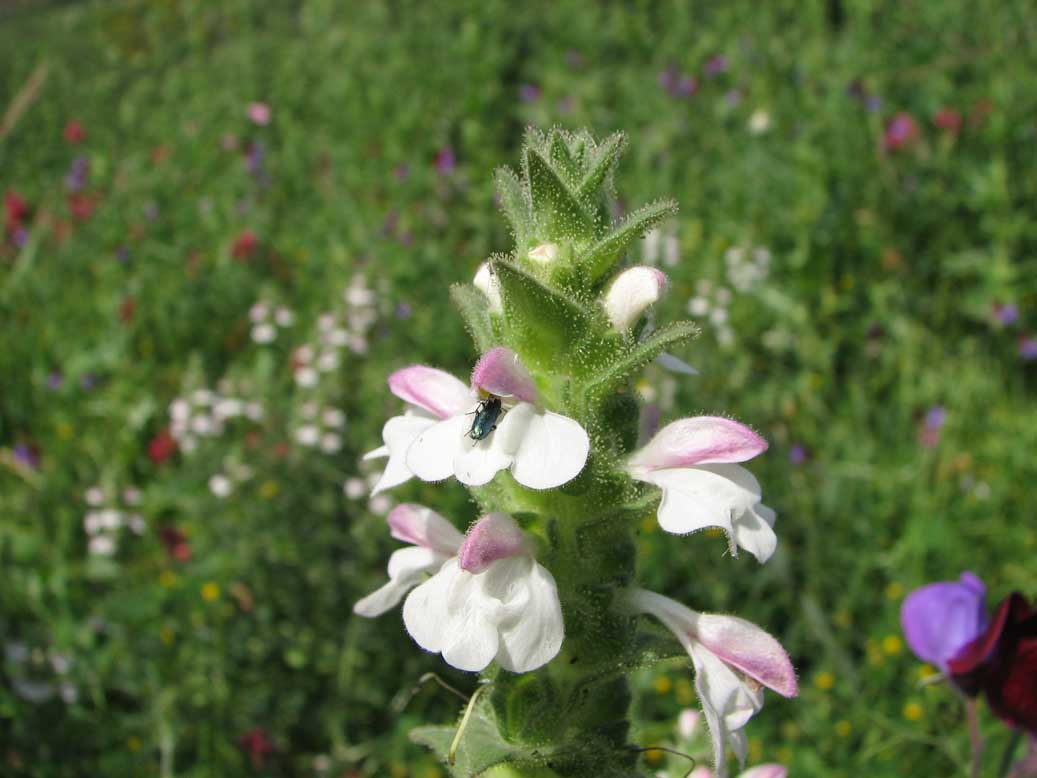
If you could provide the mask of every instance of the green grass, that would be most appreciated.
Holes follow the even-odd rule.
[[[783,638],[802,676],[801,698],[769,703],[749,727],[753,761],[786,761],[795,776],[963,775],[968,746],[962,707],[946,686],[918,688],[918,663],[897,643],[899,602],[908,589],[973,569],[997,598],[1015,588],[1035,596],[1032,483],[1037,475],[1037,365],[1019,359],[1017,337],[1037,328],[1037,91],[1034,17],[1023,3],[747,3],[694,8],[671,2],[590,8],[584,3],[167,2],[20,5],[0,16],[0,106],[9,106],[38,66],[47,68],[44,83],[0,146],[0,190],[18,192],[35,210],[27,245],[0,248],[0,450],[0,642],[27,646],[28,661],[5,660],[0,675],[0,773],[15,775],[304,775],[329,762],[333,774],[434,776],[433,761],[405,738],[417,723],[452,721],[455,700],[431,685],[400,711],[401,696],[430,669],[466,690],[473,684],[412,644],[395,613],[372,622],[352,618],[350,605],[380,582],[392,543],[379,516],[341,490],[397,405],[383,384],[389,370],[418,361],[465,373],[475,357],[446,291],[510,241],[493,201],[493,168],[515,162],[526,124],[627,132],[631,147],[616,181],[627,208],[670,195],[682,208],[663,230],[680,248],[660,322],[684,311],[700,279],[726,285],[724,253],[732,246],[767,246],[772,257],[767,280],[730,301],[731,346],[711,326],[682,356],[701,370],[699,378],[650,377],[671,418],[701,411],[729,413],[761,430],[773,446],[754,468],[779,516],[779,554],[762,569],[748,556],[730,560],[720,539],[643,533],[645,583],[704,610],[738,612]],[[226,378],[266,408],[262,423],[238,423],[196,452],[156,466],[146,455],[174,397]],[[318,318],[359,273],[379,295],[366,355],[343,354],[343,365],[313,391],[294,386],[291,348],[315,337]],[[84,492],[93,485],[141,489],[142,536],[124,530],[111,560],[87,553]],[[667,666],[643,676],[644,744],[662,743],[687,695],[688,668]],[[296,444],[291,433],[308,400],[346,412],[345,448],[330,456]],[[77,701],[31,702],[14,692],[17,676],[53,682],[47,651],[66,655]],[[297,322],[268,347],[250,341],[248,310],[259,298],[289,305]],[[70,215],[64,177],[77,155],[88,158],[92,216]],[[447,494],[459,523],[475,511],[460,488],[408,484],[392,493],[400,502]],[[900,151],[882,149],[885,122],[902,110],[916,118],[921,138]],[[240,463],[253,471],[226,500],[210,493],[209,476]],[[236,742],[261,726],[276,749],[255,770]],[[698,77],[696,94],[674,99],[657,84],[666,67]],[[170,559],[158,530],[175,526],[189,536],[190,562]],[[938,446],[918,441],[927,409],[947,409]],[[991,774],[1009,733],[984,713]],[[260,240],[247,262],[233,259],[230,246],[245,229]],[[994,303],[1017,303],[1020,323],[1002,328],[993,321]],[[16,444],[39,447],[39,471],[13,465]],[[260,99],[273,108],[269,126],[251,124],[245,106]],[[942,106],[964,116],[958,134],[932,124]],[[248,173],[245,149],[263,144],[265,178]],[[449,145],[458,159],[453,174],[436,173],[436,154]],[[77,147],[62,138],[67,122],[79,121],[88,135]],[[712,55],[727,57],[727,72],[711,78],[702,69]],[[748,128],[757,111],[771,120],[761,135]],[[788,458],[797,443],[810,454],[801,466]],[[535,102],[520,99],[522,84],[540,87]]]

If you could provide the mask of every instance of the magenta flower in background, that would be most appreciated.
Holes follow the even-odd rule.
[[[1017,305],[1010,303],[1004,304],[998,303],[994,303],[993,308],[993,314],[996,321],[1003,326],[1009,326],[1018,322],[1019,316],[1019,311]]]
[[[440,149],[435,158],[435,166],[437,171],[440,175],[447,176],[454,172],[456,165],[456,157],[452,147],[448,145]]]
[[[1019,355],[1023,360],[1028,362],[1037,360],[1037,337],[1031,334],[1021,337],[1018,342],[1018,351]]]
[[[960,654],[972,641],[986,630],[988,620],[984,602],[986,590],[982,581],[974,573],[963,572],[958,581],[939,582],[927,585],[913,591],[905,598],[901,610],[901,625],[908,645],[917,657],[938,667],[945,673],[949,672],[949,662]]]
[[[727,58],[721,55],[717,55],[710,58],[707,62],[704,69],[708,76],[714,77],[724,73],[728,70],[728,63]]]
[[[540,87],[534,84],[523,84],[520,88],[520,99],[524,102],[536,102],[541,96],[541,91]]]
[[[266,125],[271,121],[272,113],[270,106],[263,102],[253,102],[248,105],[247,110],[247,117],[255,124],[261,126]]]
[[[788,456],[791,463],[795,466],[800,466],[807,460],[808,456],[807,450],[802,444],[796,443],[790,447]]]
[[[919,444],[927,448],[934,448],[940,443],[941,432],[946,420],[946,411],[944,407],[940,405],[935,405],[928,409],[925,415],[923,423],[918,433]]]
[[[952,108],[944,107],[939,110],[934,116],[933,121],[936,126],[953,134],[957,134],[960,130],[962,125],[962,117],[960,113]]]
[[[909,113],[899,112],[892,117],[887,125],[884,135],[883,143],[886,150],[893,151],[900,150],[914,143],[919,137],[919,130],[917,122]]]

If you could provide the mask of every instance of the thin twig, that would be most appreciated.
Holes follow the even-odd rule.
[[[630,746],[629,748],[632,752],[639,753],[646,753],[652,751],[661,751],[687,759],[693,764],[683,778],[688,778],[697,766],[697,760],[688,754],[673,748],[655,745],[656,746]]]
[[[0,143],[4,140],[30,105],[35,101],[47,78],[49,67],[46,62],[41,62],[32,72],[21,89],[12,100],[0,121]]]
[[[966,703],[966,709],[971,751],[970,764],[970,778],[980,778],[981,772],[984,743],[979,728],[978,705],[976,698],[970,698]]]

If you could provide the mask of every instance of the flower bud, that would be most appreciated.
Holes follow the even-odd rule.
[[[542,264],[549,264],[553,262],[557,259],[559,252],[559,248],[557,244],[551,243],[545,243],[537,246],[528,252],[528,258]]]
[[[662,272],[653,268],[641,266],[626,270],[615,278],[606,295],[604,303],[607,316],[615,328],[622,330],[628,330],[648,307],[659,299],[667,283],[667,278]]]
[[[490,269],[489,263],[484,263],[479,266],[472,283],[488,298],[490,306],[490,310],[495,313],[501,313],[503,309],[502,304],[499,281]]]

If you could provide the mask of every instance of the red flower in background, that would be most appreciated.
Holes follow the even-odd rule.
[[[944,107],[939,110],[935,115],[933,121],[937,127],[956,135],[960,131],[962,124],[962,117],[960,113],[952,108]]]
[[[249,757],[253,769],[259,770],[263,767],[267,756],[275,750],[275,746],[268,736],[264,728],[258,726],[242,735],[238,740],[238,745]]]
[[[67,198],[67,203],[70,211],[73,217],[78,220],[87,220],[93,213],[96,206],[96,196],[82,193],[70,193]]]
[[[136,301],[134,296],[127,296],[120,305],[119,310],[119,318],[123,323],[128,324],[132,322],[135,316],[136,308]]]
[[[247,260],[254,254],[258,247],[259,243],[257,236],[250,230],[244,230],[234,241],[231,248],[231,254],[233,258],[243,261]]]
[[[160,540],[169,556],[176,561],[185,563],[191,560],[192,553],[185,534],[174,527],[165,527],[160,530],[159,536]]]
[[[1024,729],[1033,734],[1037,734],[1037,608],[1031,607],[1023,595],[1015,591],[1000,603],[986,631],[974,640],[955,658],[948,663],[952,679],[965,690],[983,691],[992,711],[1010,726]]]
[[[165,462],[178,451],[178,445],[169,428],[166,427],[159,431],[149,444],[148,449],[148,457],[156,464],[161,464]]]
[[[76,121],[69,121],[64,130],[64,136],[65,140],[72,144],[80,144],[86,137],[86,132],[82,125]]]
[[[10,190],[5,193],[4,203],[5,211],[5,228],[8,233],[12,233],[23,226],[24,221],[28,218],[30,210],[28,204],[15,192]]]

